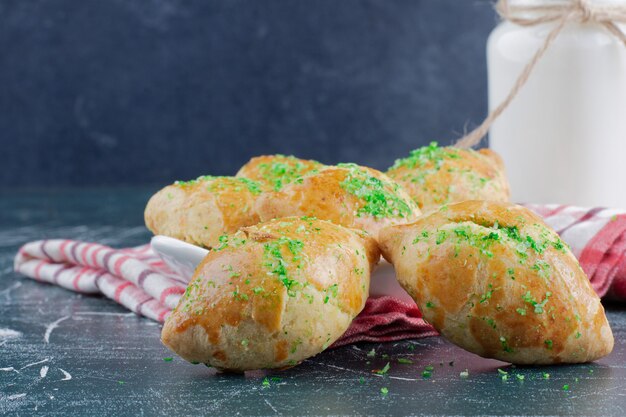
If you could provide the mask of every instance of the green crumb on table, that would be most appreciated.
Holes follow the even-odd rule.
[[[424,369],[428,371],[433,371],[434,369],[435,368],[431,365],[429,365],[424,368]]]
[[[389,355],[387,354],[383,354],[382,357],[384,359],[388,359],[389,357]]]
[[[517,379],[517,380],[522,381],[525,379],[525,376],[521,374],[517,374],[515,375]]]
[[[469,376],[469,372],[467,369],[465,370],[461,372],[460,372],[459,376],[462,378],[468,378]]]
[[[271,376],[271,381],[278,382],[279,382],[283,379],[282,378],[274,376],[272,378]]]
[[[270,386],[270,382],[268,378],[266,376],[262,382],[262,387],[264,387],[265,388]]]
[[[387,374],[390,369],[390,364],[388,361],[387,363],[383,368],[379,370],[375,370],[374,372],[379,375],[383,375]]]
[[[542,378],[544,379],[548,379],[550,378],[550,374],[548,373],[544,373],[546,372],[542,373]]]
[[[422,372],[422,377],[426,379],[431,377],[432,376],[432,372],[427,370],[426,370]]]
[[[593,369],[590,369],[589,372],[590,374],[594,372]]]
[[[380,391],[383,396],[384,396],[388,395],[388,391],[389,392],[387,387],[382,387]]]
[[[117,383],[121,385],[125,384],[125,382],[120,380],[116,381],[119,382]]]
[[[547,349],[550,350],[553,348],[553,341],[549,339],[547,340],[545,340],[544,343]]]
[[[429,308],[434,308],[435,306],[435,304],[429,301],[429,302],[426,303],[426,307]]]
[[[564,384],[566,385],[563,385],[562,390],[565,391],[569,391],[570,387],[568,384]]]
[[[241,341],[241,345],[245,347],[247,347],[249,343],[250,342],[246,339],[244,339]]]
[[[364,377],[361,376],[359,379],[359,383],[362,384],[364,384],[365,380]]]
[[[173,361],[173,357],[166,357],[162,359],[164,360],[162,361],[169,362]]]
[[[397,359],[398,363],[403,364],[413,364],[413,361],[409,359],[403,358],[399,358]]]
[[[367,357],[371,358],[375,357],[376,353],[375,349],[370,350],[367,354]]]

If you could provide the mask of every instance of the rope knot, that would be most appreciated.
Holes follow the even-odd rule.
[[[519,5],[511,6],[508,0],[497,0],[496,9],[502,18],[519,25],[526,26],[532,26],[544,23],[556,23],[555,27],[548,34],[542,45],[521,73],[507,96],[488,116],[479,126],[456,142],[455,146],[462,148],[469,148],[479,143],[488,132],[492,124],[509,105],[529,78],[535,66],[565,26],[570,21],[580,21],[581,23],[596,22],[600,24],[618,39],[626,46],[626,35],[617,24],[626,24],[626,5],[600,5],[589,0],[572,0],[548,3],[541,5]]]
[[[574,4],[574,10],[579,14],[581,23],[586,23],[597,20],[595,10],[591,5],[588,0],[576,0]]]

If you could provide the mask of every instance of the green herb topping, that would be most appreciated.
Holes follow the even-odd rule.
[[[364,169],[355,164],[339,164],[340,167],[349,169],[349,173],[341,184],[341,187],[351,194],[362,200],[365,204],[357,210],[357,216],[368,215],[378,218],[387,218],[391,217],[404,218],[409,217],[417,207],[412,200],[400,198],[398,194],[400,186],[394,182],[385,181],[373,176]]]
[[[277,159],[278,157],[284,160],[270,163],[263,163],[258,165],[259,171],[264,181],[271,185],[275,191],[280,191],[286,185],[296,182],[300,182],[304,174],[315,174],[323,165],[315,161],[311,161],[313,166],[302,163],[299,159],[292,156],[276,155]]]

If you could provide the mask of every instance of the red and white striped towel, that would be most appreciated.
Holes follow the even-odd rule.
[[[178,302],[186,287],[186,281],[172,272],[154,252],[146,245],[134,248],[116,249],[98,244],[66,240],[42,240],[25,244],[19,251],[15,259],[15,270],[38,281],[57,285],[73,291],[89,294],[102,294],[140,315],[162,322]],[[545,219],[571,247],[591,281],[592,286],[600,296],[608,295],[617,300],[626,300],[626,211],[600,208],[589,209],[570,206],[546,205],[526,205]],[[382,342],[435,335],[434,329],[424,322],[416,306],[390,297],[382,297],[368,300],[364,310],[353,322],[350,328],[334,346],[364,341]]]

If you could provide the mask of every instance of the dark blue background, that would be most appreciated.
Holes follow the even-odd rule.
[[[0,171],[0,186],[96,185],[161,183],[208,174],[233,174],[248,158],[256,154],[281,152],[333,163],[346,160],[383,169],[410,150],[434,140],[448,144],[481,121],[486,111],[486,74],[484,50],[486,38],[497,21],[489,1],[452,0],[0,0],[0,130],[3,156]]]

